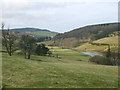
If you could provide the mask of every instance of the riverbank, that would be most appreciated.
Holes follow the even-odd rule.
[[[92,57],[97,56],[104,56],[104,55],[99,53],[93,52],[82,51],[74,49],[68,48],[64,48],[62,49],[66,49],[78,52],[88,55]]]

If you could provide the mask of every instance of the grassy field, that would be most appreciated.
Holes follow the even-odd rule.
[[[118,44],[118,36],[114,36],[116,37],[108,37],[104,38],[94,41],[94,43],[100,43],[105,44],[109,44],[113,45],[113,44],[117,46]]]
[[[86,43],[82,45],[75,48],[75,49],[85,51],[83,50],[90,51],[96,51],[103,52],[107,51],[108,47],[108,46],[103,45],[105,46],[101,45],[97,46],[98,45],[93,45],[89,43]],[[110,44],[111,50],[114,51],[118,51],[118,37],[117,36],[115,37],[108,37],[97,40],[92,43],[96,43],[105,44]]]
[[[68,49],[63,49],[56,47],[49,47],[53,53],[54,57],[42,56],[38,56],[32,55],[31,60],[27,60],[23,58],[23,56],[15,54],[15,55],[11,57],[9,56],[5,53],[3,53],[3,86],[7,88],[11,87],[16,88],[22,88],[20,87],[29,88],[116,88],[118,84],[118,67],[116,66],[98,65],[87,61],[91,57],[74,51],[66,50]]]
[[[56,33],[44,31],[38,31],[34,32],[31,32],[31,34],[36,35],[43,36],[47,36],[52,37],[56,35]]]
[[[82,45],[75,48],[76,50],[89,51],[106,51],[108,47],[109,46],[101,46],[93,45],[89,43],[86,43]]]

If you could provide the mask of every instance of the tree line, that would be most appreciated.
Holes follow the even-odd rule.
[[[33,53],[37,55],[41,55],[43,56],[49,54],[47,55],[51,55],[53,53],[49,51],[49,47],[48,49],[44,44],[36,44],[36,42],[37,42],[35,37],[31,35],[26,34],[20,35],[12,31],[10,31],[9,27],[8,29],[4,29],[5,25],[6,24],[2,23],[2,44],[5,48],[7,53],[8,53],[9,56],[12,56],[14,52],[15,51],[19,49],[20,50],[21,50],[24,55],[25,60],[26,59],[30,59],[32,54],[33,54]]]

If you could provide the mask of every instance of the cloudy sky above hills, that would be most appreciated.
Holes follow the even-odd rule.
[[[118,1],[120,0],[4,0],[0,1],[0,10],[2,14],[0,16],[0,21],[5,23],[7,25],[5,26],[10,26],[10,28],[30,27],[34,27],[44,29],[48,29],[54,31],[60,32],[64,32],[80,27],[93,24],[106,23],[117,22],[118,20]]]

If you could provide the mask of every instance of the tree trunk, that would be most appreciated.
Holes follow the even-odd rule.
[[[32,58],[31,57],[31,48],[29,48],[28,53],[28,59]]]
[[[11,52],[9,50],[7,45],[6,44],[6,49],[9,56],[12,56]]]
[[[25,60],[26,58],[26,52],[25,50],[24,54]]]
[[[11,52],[7,53],[10,55],[8,56],[12,56],[12,53]]]
[[[28,59],[30,59],[30,55],[29,54]]]

